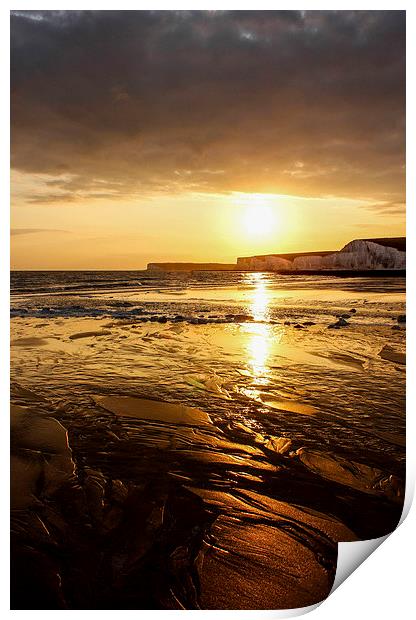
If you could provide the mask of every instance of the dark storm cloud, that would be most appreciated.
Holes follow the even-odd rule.
[[[160,192],[203,191],[245,191],[370,197],[382,203],[403,201],[404,147],[405,13],[397,11],[341,12],[243,11],[230,12],[144,11],[37,11],[12,14],[12,164],[19,171],[54,175],[46,202],[91,197],[128,197]],[[34,202],[44,199],[32,196]]]

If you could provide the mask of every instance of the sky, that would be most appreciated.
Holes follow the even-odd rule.
[[[13,269],[139,269],[155,261],[203,261],[234,262],[239,255],[339,249],[351,239],[405,234],[405,12],[397,11],[240,11],[11,11],[11,263]]]

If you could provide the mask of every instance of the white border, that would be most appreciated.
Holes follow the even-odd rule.
[[[415,326],[413,322],[416,294],[414,282],[416,260],[414,247],[416,225],[415,204],[415,174],[416,168],[414,138],[416,131],[414,116],[416,108],[415,85],[415,67],[416,11],[410,1],[388,2],[373,2],[363,1],[354,5],[344,2],[316,2],[304,1],[295,6],[290,3],[264,1],[250,2],[245,1],[209,2],[126,2],[120,1],[116,3],[102,2],[72,2],[70,8],[67,3],[45,1],[39,5],[32,2],[11,2],[0,9],[2,76],[1,119],[3,126],[0,155],[2,164],[0,240],[1,269],[0,274],[0,340],[5,361],[8,356],[9,324],[9,254],[9,167],[9,10],[103,9],[131,10],[144,9],[194,9],[247,9],[268,10],[273,9],[352,10],[407,10],[407,79],[408,99],[407,136],[414,139],[407,146],[407,168],[409,172],[407,182],[407,238],[407,280],[412,284],[408,287],[407,302],[408,307],[407,338],[409,344],[415,342]],[[319,619],[350,619],[353,613],[361,618],[368,614],[382,619],[394,617],[413,618],[415,603],[413,593],[414,562],[410,546],[416,547],[415,506],[410,509],[411,519],[407,519],[372,558],[358,569],[349,580],[313,612],[313,617]],[[410,500],[414,490],[416,463],[415,380],[407,382],[407,470],[406,507],[404,513],[409,510]],[[195,611],[178,612],[148,611],[122,611],[122,615],[160,616],[168,614],[171,618],[179,613],[225,616],[278,617],[300,615],[294,610],[285,611]],[[4,443],[0,452],[3,462],[1,472],[7,472],[9,465],[8,427],[9,369],[5,363],[0,374],[2,412],[1,421],[4,426],[2,436]],[[2,547],[2,609],[8,611],[8,558],[4,550],[8,548],[9,515],[8,496],[8,480],[5,475],[6,493],[3,497],[2,524],[1,531],[5,538]],[[113,616],[115,611],[74,611],[61,612],[30,611],[32,618],[76,613],[79,619],[88,615]],[[415,349],[408,346],[408,378],[415,375]],[[14,611],[9,613],[20,615],[28,612]]]

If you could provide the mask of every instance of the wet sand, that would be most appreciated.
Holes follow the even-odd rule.
[[[345,293],[329,306],[328,294],[315,302],[315,315],[302,302],[294,309],[272,315],[266,287],[260,286],[249,307],[227,308],[195,306],[170,307],[162,313],[145,307],[135,316],[90,318],[73,316],[17,316],[12,323],[12,609],[280,609],[310,605],[325,598],[332,586],[337,562],[337,542],[377,537],[393,530],[401,515],[404,484],[404,326],[394,329],[402,302],[378,291],[361,299]],[[327,329],[333,321],[349,313],[346,327]]]

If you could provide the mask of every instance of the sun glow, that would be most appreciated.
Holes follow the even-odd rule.
[[[253,204],[246,207],[243,217],[243,224],[245,232],[251,236],[264,236],[272,234],[274,232],[276,224],[274,211],[270,205]]]
[[[281,227],[285,222],[285,216],[281,201],[283,197],[279,195],[272,194],[252,193],[241,193],[235,192],[232,198],[232,202],[237,208],[237,216],[242,240],[250,241],[259,247],[254,250],[259,252],[264,242],[268,243],[282,233]]]

